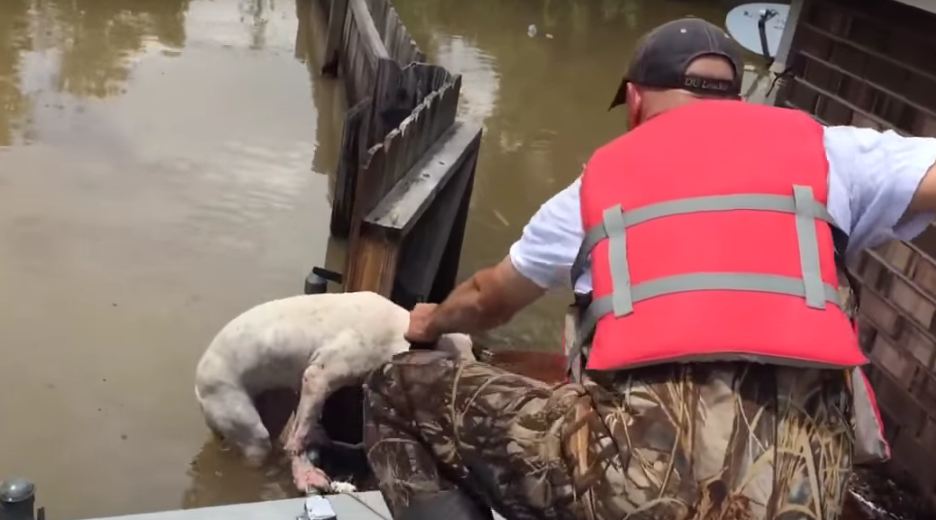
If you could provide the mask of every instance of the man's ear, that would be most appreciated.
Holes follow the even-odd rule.
[[[628,83],[626,87],[626,93],[628,116],[628,120],[629,128],[634,128],[640,124],[643,98],[641,91],[632,83]]]

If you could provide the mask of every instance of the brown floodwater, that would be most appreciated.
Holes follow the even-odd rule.
[[[288,480],[274,469],[247,471],[209,438],[194,401],[192,378],[196,360],[214,333],[234,315],[259,301],[300,292],[307,269],[325,260],[329,214],[329,177],[336,155],[336,117],[344,109],[339,82],[316,79],[297,52],[298,18],[293,0],[0,0],[0,369],[0,474],[23,474],[34,479],[52,518],[72,518],[284,496]]]
[[[308,62],[307,32],[293,0],[0,0],[0,469],[0,475],[21,474],[34,479],[52,518],[76,518],[285,497],[290,493],[287,472],[277,465],[250,471],[210,438],[194,402],[191,383],[195,362],[214,332],[237,313],[258,302],[298,292],[310,266],[334,260],[340,249],[327,238],[330,191],[344,106],[341,83],[318,75]],[[578,175],[591,150],[624,130],[623,115],[605,111],[626,58],[640,33],[668,19],[693,13],[719,23],[736,1],[603,0],[397,0],[399,10],[417,40],[434,61],[464,75],[462,116],[482,123],[485,131],[462,267],[465,274],[501,259],[536,207]],[[547,298],[490,336],[496,342],[531,348],[554,348],[566,293]],[[752,76],[763,64],[751,54]]]

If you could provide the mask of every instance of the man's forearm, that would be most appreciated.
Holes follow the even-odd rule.
[[[423,342],[434,341],[442,334],[457,332],[471,334],[494,328],[507,322],[520,310],[544,294],[545,290],[526,278],[516,270],[509,258],[506,258],[497,265],[477,272],[468,280],[457,286],[444,302],[438,305],[418,305],[412,310],[407,337],[412,341]]]
[[[496,302],[496,295],[489,294],[494,288],[489,284],[485,284],[485,279],[490,279],[492,269],[486,269],[479,272],[466,281],[456,287],[446,300],[439,305],[433,313],[429,327],[434,334],[443,334],[452,332],[475,333],[495,327],[509,320],[510,316],[505,313]]]

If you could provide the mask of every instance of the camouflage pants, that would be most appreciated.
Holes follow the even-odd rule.
[[[417,497],[458,486],[476,495],[508,519],[794,519],[831,520],[839,517],[851,468],[850,391],[843,371],[787,368],[738,362],[659,366],[614,373],[589,373],[584,383],[552,386],[480,363],[457,361],[437,352],[421,351],[402,354],[373,374],[365,385],[367,455],[385,498],[395,515]]]

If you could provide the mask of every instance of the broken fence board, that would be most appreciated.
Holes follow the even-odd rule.
[[[394,164],[394,168],[389,174],[394,185],[439,138],[447,130],[455,123],[460,83],[457,76],[455,82],[444,86],[439,90],[428,94],[416,108],[394,129],[389,132],[385,138],[383,146],[387,149],[397,148],[399,161]]]
[[[425,55],[420,49],[406,28],[392,3],[387,0],[367,0],[367,5],[375,25],[387,51],[387,55],[401,66],[405,66],[416,61],[425,61]]]
[[[368,53],[372,61],[376,62],[378,58],[389,58],[388,54],[367,7],[365,0],[349,0],[350,12],[357,22],[357,29]]]
[[[473,142],[467,159],[455,167],[448,181],[440,190],[432,202],[404,238],[399,258],[399,266],[394,285],[393,300],[408,309],[420,301],[439,301],[453,289],[457,274],[468,203],[472,188],[478,153],[477,143]]]
[[[342,33],[343,51],[339,53],[341,66],[346,78],[346,89],[348,93],[349,102],[353,104],[370,95],[374,84],[378,60],[382,58],[388,58],[385,48],[375,27],[364,0],[346,0],[349,2]]]
[[[458,95],[458,82],[448,86],[441,91],[430,94],[416,110],[385,137],[383,141],[369,149],[366,163],[358,169],[349,237],[357,236],[361,220],[376,207],[383,197],[392,190],[425,153],[454,122]],[[388,62],[387,71],[395,66]]]
[[[371,118],[370,127],[369,144],[376,144],[384,139],[387,134],[403,120],[412,107],[400,106],[398,93],[401,83],[402,70],[394,60],[387,58],[380,58],[377,63],[372,96],[374,103]],[[400,112],[401,117],[393,117]]]
[[[347,237],[350,233],[358,175],[366,153],[362,137],[366,132],[366,124],[371,104],[370,99],[366,98],[352,107],[347,112],[343,129],[338,167],[336,173],[330,228],[333,235],[340,237]]]
[[[415,224],[459,167],[475,153],[480,145],[481,129],[479,125],[459,122],[454,125],[425,153],[420,161],[407,173],[366,217],[368,225],[380,229],[389,236],[401,236],[406,234]]]

